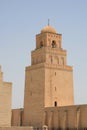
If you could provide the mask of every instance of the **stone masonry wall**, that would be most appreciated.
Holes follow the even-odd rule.
[[[3,79],[3,73],[1,71],[1,67],[0,69],[0,127],[4,127],[7,126],[5,127],[11,126],[11,95],[12,87],[11,89],[12,83],[4,82]]]
[[[86,128],[87,130],[87,105],[73,105],[73,106],[57,107],[53,107],[45,108],[44,113],[44,125],[47,125],[49,129],[53,128],[56,129],[60,128],[64,129],[68,128],[75,129],[75,128],[77,129]]]

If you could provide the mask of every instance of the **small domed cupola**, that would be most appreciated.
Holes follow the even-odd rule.
[[[57,33],[54,27],[53,27],[49,25],[47,26],[45,26],[41,31],[41,33]]]

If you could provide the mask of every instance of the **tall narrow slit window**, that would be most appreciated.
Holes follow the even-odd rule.
[[[57,107],[57,101],[55,101],[54,104],[55,107]]]

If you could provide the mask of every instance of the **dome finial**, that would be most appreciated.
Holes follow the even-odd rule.
[[[41,33],[45,33],[47,32],[50,33],[48,32],[52,33],[56,33],[55,27],[54,29],[53,27],[49,25],[49,19],[48,21],[48,25],[44,27],[41,31]]]
[[[50,19],[48,19],[48,27],[50,24]]]

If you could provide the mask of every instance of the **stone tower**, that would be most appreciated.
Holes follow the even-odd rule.
[[[25,78],[25,87],[24,106],[24,125],[31,125],[39,127],[43,125],[43,111],[45,107],[52,107],[65,106],[72,105],[74,104],[73,85],[73,72],[72,67],[67,65],[67,58],[66,49],[65,51],[62,47],[62,35],[56,32],[56,31],[53,27],[48,25],[49,26],[45,26],[41,31],[41,33],[36,35],[36,48],[35,50],[31,52],[31,58],[32,62],[31,66],[26,67]]]

